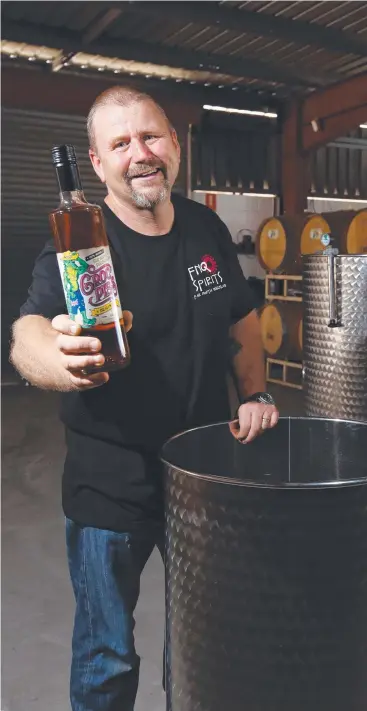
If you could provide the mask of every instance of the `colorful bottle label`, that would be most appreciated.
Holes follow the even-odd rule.
[[[122,320],[122,311],[109,247],[99,247],[74,251],[69,251],[57,254],[58,262],[66,300],[69,316],[84,328],[90,328],[101,325],[106,325],[116,320]]]

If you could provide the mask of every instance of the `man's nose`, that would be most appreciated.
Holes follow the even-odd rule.
[[[133,139],[131,142],[131,156],[135,162],[141,162],[151,157],[152,153],[149,148],[146,144],[142,139]]]

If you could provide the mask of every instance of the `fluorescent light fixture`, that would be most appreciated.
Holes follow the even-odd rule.
[[[360,199],[351,197],[349,198],[344,198],[328,197],[326,194],[325,197],[314,196],[308,196],[307,200],[316,201],[324,201],[329,202],[327,201],[340,202],[346,202],[350,203],[351,202],[356,203],[367,204],[367,200],[365,199]]]
[[[268,118],[277,118],[278,115],[275,113],[260,111],[244,109],[231,108],[219,106],[215,106],[206,104],[203,105],[203,109],[213,111],[230,113],[237,114],[260,116]]]
[[[221,112],[249,115],[263,116],[267,118],[276,118],[279,116],[275,113],[258,111],[254,110],[240,109],[228,107],[224,107],[205,104],[203,107],[206,110]],[[367,129],[367,124],[362,124],[358,127]],[[209,83],[206,83],[205,86],[209,86]]]
[[[243,196],[265,197],[268,198],[275,198],[276,196],[275,194],[265,193],[255,193],[251,192],[243,193],[231,191],[227,191],[205,190],[197,189],[192,191],[193,193],[210,194],[222,195]]]

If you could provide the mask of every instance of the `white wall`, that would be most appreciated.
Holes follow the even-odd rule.
[[[253,242],[255,241],[256,233],[261,222],[274,214],[274,198],[266,196],[255,196],[224,194],[215,194],[216,206],[216,211],[219,216],[227,226],[235,243],[241,242],[241,234],[250,234]],[[249,255],[239,254],[238,258],[245,276],[247,277],[256,277],[264,280],[265,272],[259,264],[255,255]],[[193,191],[191,198],[203,204],[206,204],[206,197],[209,193]]]
[[[351,200],[331,200],[326,197],[323,199],[314,199],[310,196],[308,199],[308,210],[311,212],[320,213],[337,211],[344,210],[359,210],[367,207],[367,201],[360,200],[355,201]]]

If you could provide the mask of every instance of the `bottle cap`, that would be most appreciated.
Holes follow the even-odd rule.
[[[52,157],[52,161],[55,166],[69,164],[77,164],[77,160],[74,146],[70,144],[64,144],[59,146],[54,146],[51,151]]]

